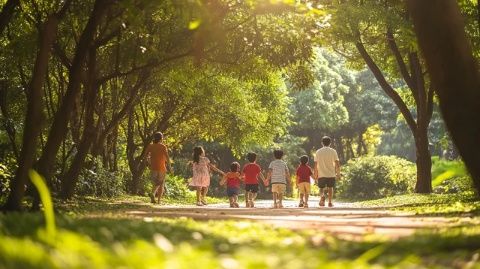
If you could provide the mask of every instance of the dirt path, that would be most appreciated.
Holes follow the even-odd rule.
[[[318,208],[318,200],[311,200],[309,209],[297,208],[297,201],[286,201],[284,209],[272,209],[272,201],[257,201],[256,208],[229,208],[228,204],[217,204],[200,207],[192,206],[156,206],[148,208],[143,207],[135,210],[126,210],[126,214],[132,217],[150,218],[155,217],[168,217],[173,218],[186,217],[198,220],[231,219],[257,221],[270,224],[276,227],[283,227],[293,229],[314,229],[349,238],[371,234],[382,235],[394,238],[410,235],[420,229],[434,229],[454,226],[464,222],[470,222],[469,218],[465,219],[429,216],[429,217],[416,216],[412,214],[395,212],[374,208],[361,208],[345,203],[338,203],[332,208],[324,207]]]

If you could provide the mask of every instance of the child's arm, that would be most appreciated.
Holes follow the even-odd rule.
[[[341,179],[340,164],[339,160],[336,160],[335,163],[336,179],[339,180]]]
[[[243,171],[243,169],[241,173],[239,172],[238,172],[240,180],[244,181],[245,179],[245,175]]]
[[[148,145],[146,150],[145,152],[144,159],[147,163],[148,165],[152,164],[150,163],[151,159],[151,153],[150,149],[151,149],[150,145]]]
[[[267,177],[264,182],[264,185],[267,186],[270,182],[271,177],[272,173],[272,169],[270,167],[267,174]]]
[[[260,172],[259,175],[262,181],[265,182],[266,180],[266,179],[262,172]]]
[[[291,182],[291,179],[290,174],[288,168],[285,169],[286,177],[286,181],[287,185],[291,184],[290,180]]]
[[[219,184],[223,186],[224,185],[225,185],[227,178],[225,173],[219,183]]]
[[[220,174],[225,176],[226,174],[222,171],[214,166],[214,165],[210,163],[208,164],[210,168]]]
[[[172,173],[173,175],[173,170],[171,164],[171,160],[167,149],[166,154],[166,161],[167,171],[168,173]]]

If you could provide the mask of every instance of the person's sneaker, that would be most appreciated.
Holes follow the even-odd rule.
[[[233,204],[235,208],[239,208],[239,204],[235,202],[234,204],[233,202]]]
[[[298,207],[304,207],[304,202],[303,201],[299,203]]]
[[[319,203],[319,206],[323,207],[324,205],[325,207],[325,198],[326,197],[322,196]]]
[[[308,208],[308,206],[309,208],[308,203],[306,203],[302,206],[305,208]]]
[[[203,205],[200,201],[195,204],[198,206],[203,206]]]
[[[230,208],[234,208],[235,207],[233,203],[230,203]]]
[[[278,207],[279,208],[284,208],[283,204],[279,204]]]
[[[149,196],[151,200],[151,203],[155,204],[156,203],[154,195],[151,193],[149,193]]]
[[[328,207],[333,207],[333,205],[330,201],[330,203],[328,203]]]

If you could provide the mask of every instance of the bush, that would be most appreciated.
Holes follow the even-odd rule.
[[[6,165],[0,163],[0,202],[2,202],[3,203],[7,196],[7,195],[10,191],[9,181],[12,176]]]
[[[372,157],[362,157],[349,161],[343,170],[343,179],[338,182],[338,197],[351,200],[361,200],[381,198],[411,192],[413,189],[416,177],[416,168],[414,164],[404,159],[392,156],[376,156]]]
[[[448,160],[440,159],[437,157],[432,157],[432,176],[433,180],[432,184],[434,188],[434,193],[455,193],[472,192],[474,191],[473,182],[464,164],[461,160]]]
[[[109,171],[103,167],[102,161],[98,159],[94,159],[92,163],[92,167],[89,169],[84,169],[79,177],[78,183],[76,187],[76,194],[81,195],[88,195],[100,197],[112,197],[121,195],[125,193],[125,179],[128,172],[124,171]]]
[[[186,198],[189,192],[188,185],[187,187],[187,182],[183,177],[179,176],[171,175],[167,175],[166,178],[165,185],[166,191],[165,195],[168,197],[175,199],[180,198]]]

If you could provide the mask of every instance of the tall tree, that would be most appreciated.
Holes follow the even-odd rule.
[[[47,72],[47,67],[51,53],[51,49],[56,37],[59,21],[65,14],[69,6],[71,1],[66,1],[61,9],[57,12],[48,16],[39,34],[39,44],[33,72],[31,80],[29,84],[27,98],[28,105],[25,120],[25,126],[22,143],[22,147],[18,162],[18,167],[16,174],[11,183],[11,191],[4,206],[4,210],[19,210],[21,206],[21,201],[24,194],[28,176],[28,172],[32,167],[35,160],[38,137],[40,133],[42,119],[43,107],[42,101],[43,97],[43,88]]]
[[[480,155],[477,150],[480,139],[480,124],[478,124],[477,116],[480,112],[480,80],[479,67],[473,55],[472,47],[465,33],[463,20],[457,2],[453,0],[436,0],[427,2],[421,1],[408,1],[409,9],[413,19],[419,44],[426,61],[431,78],[440,100],[440,107],[451,136],[472,176],[477,190],[480,192]]]
[[[419,193],[428,193],[432,191],[431,178],[431,157],[429,149],[428,128],[432,115],[434,90],[430,84],[420,57],[414,46],[415,38],[410,36],[409,32],[412,26],[411,22],[405,14],[405,7],[400,3],[389,3],[381,1],[359,1],[353,0],[331,5],[333,14],[328,31],[329,39],[333,42],[335,49],[339,50],[358,63],[359,57],[368,66],[383,90],[393,101],[406,121],[411,131],[415,141],[416,149],[417,179],[415,191]],[[395,80],[389,83],[389,78],[402,78],[404,87],[408,89],[415,102],[415,111],[410,110],[405,99],[396,89]]]

